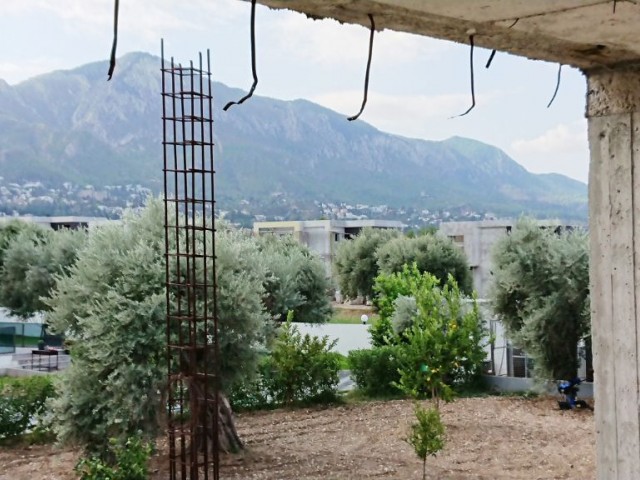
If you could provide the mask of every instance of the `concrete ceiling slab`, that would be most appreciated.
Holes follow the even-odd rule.
[[[534,59],[557,62],[585,69],[640,63],[640,0],[534,0],[267,0],[258,0],[260,4],[279,9],[288,9],[304,13],[312,18],[332,18],[341,22],[360,24],[369,28],[368,14],[374,15],[377,30],[388,29],[408,32],[468,44],[470,34],[474,34],[474,43],[482,47],[504,51]]]

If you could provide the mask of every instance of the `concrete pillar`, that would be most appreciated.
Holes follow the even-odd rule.
[[[591,156],[589,190],[591,258],[591,305],[595,382],[595,418],[597,461],[597,479],[616,480],[640,479],[640,371],[638,357],[640,338],[640,166],[640,67],[587,71],[588,84],[587,111]]]

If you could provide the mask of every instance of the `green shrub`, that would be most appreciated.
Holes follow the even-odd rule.
[[[364,394],[371,396],[384,396],[397,395],[401,391],[394,385],[399,381],[400,377],[398,370],[400,366],[400,359],[401,351],[399,346],[384,346],[371,349],[351,350],[348,358],[351,371],[351,375],[358,387]]]
[[[253,378],[234,383],[229,393],[229,399],[233,411],[240,411],[264,409],[272,408],[276,406],[270,399],[267,381],[269,363],[266,356],[260,363],[256,374]]]
[[[483,347],[486,335],[475,297],[465,298],[452,275],[441,285],[436,277],[427,272],[420,272],[414,263],[411,267],[405,265],[401,272],[380,275],[376,280],[376,304],[380,312],[381,319],[386,319],[386,343],[399,346],[399,378],[394,385],[406,395],[416,398],[441,398],[446,401],[452,398],[454,390],[474,382],[480,373],[485,354]]]
[[[257,377],[251,381],[236,385],[232,390],[230,397],[234,409],[256,409],[284,405],[332,402],[337,397],[338,374],[341,364],[339,356],[330,350],[335,346],[336,341],[329,341],[327,336],[320,338],[307,334],[303,336],[292,322],[291,314],[288,320],[282,326],[271,354],[263,358],[259,366]]]
[[[426,460],[429,455],[434,455],[444,447],[444,442],[445,428],[441,421],[440,414],[436,408],[425,409],[416,404],[415,409],[415,414],[417,422],[411,425],[411,431],[409,437],[405,440],[413,447],[416,454],[423,462],[423,480],[426,479]]]
[[[287,404],[334,398],[337,392],[339,361],[331,352],[337,341],[329,341],[327,336],[320,338],[307,334],[303,336],[289,318],[283,326],[271,355],[267,360],[266,371],[266,378],[270,395],[276,403]]]
[[[148,461],[152,451],[151,445],[143,442],[139,437],[130,437],[122,444],[112,437],[109,441],[109,449],[100,456],[93,456],[81,459],[74,469],[80,474],[80,480],[148,480]]]
[[[53,396],[55,392],[51,377],[47,375],[34,376],[13,378],[14,377],[0,377],[0,441],[5,441],[23,435],[29,431],[41,433],[45,427],[40,424],[39,420],[44,412],[47,399]]]
[[[396,340],[393,329],[391,318],[381,314],[377,321],[372,322],[368,329],[371,339],[371,343],[373,347],[381,347],[395,344]]]

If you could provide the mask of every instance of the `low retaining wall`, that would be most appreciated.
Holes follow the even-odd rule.
[[[498,392],[528,392],[543,393],[553,395],[557,395],[558,393],[556,384],[552,382],[542,386],[535,383],[534,379],[530,378],[507,377],[484,375],[483,377],[490,388]],[[593,383],[584,383],[579,386],[579,398],[589,399],[593,398]]]
[[[333,351],[337,352],[346,356],[351,350],[371,348],[371,340],[367,329],[370,325],[356,324],[322,324],[294,323],[299,329],[300,333],[321,337],[328,336],[330,340],[337,340],[337,344]]]

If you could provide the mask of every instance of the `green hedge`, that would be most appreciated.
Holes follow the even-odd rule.
[[[394,346],[385,346],[368,349],[354,350],[350,352],[348,357],[352,378],[361,392],[369,396],[382,396],[397,395],[401,393],[399,389],[393,386],[393,382],[398,382],[400,378],[398,371],[402,352],[400,346],[392,345]]]
[[[34,431],[41,427],[38,422],[39,416],[44,413],[46,400],[55,394],[52,378],[48,375],[38,375],[25,377],[0,377],[0,441],[6,441],[24,434],[30,431]]]

